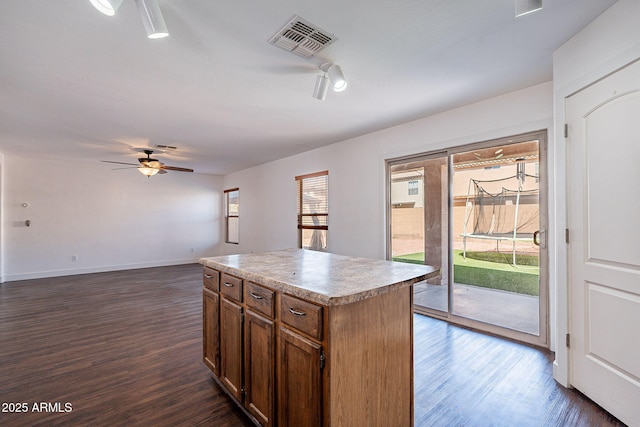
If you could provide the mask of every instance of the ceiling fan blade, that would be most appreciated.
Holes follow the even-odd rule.
[[[107,161],[102,160],[101,162],[116,164],[120,164],[132,166],[138,166],[138,164],[127,163],[123,162]]]
[[[168,173],[168,172],[162,169],[159,169],[158,172],[158,174],[164,174]]]
[[[164,165],[160,167],[162,169],[175,171],[188,172],[194,172],[194,170],[193,169],[170,166],[166,166]]]

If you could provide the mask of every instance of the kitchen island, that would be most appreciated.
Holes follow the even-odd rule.
[[[412,284],[438,274],[434,267],[338,255],[298,249],[203,258],[199,262],[204,265],[203,316],[203,356],[215,379],[257,425],[270,426],[408,426],[413,425],[413,345]]]

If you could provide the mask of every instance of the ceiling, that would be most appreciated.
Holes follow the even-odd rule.
[[[86,0],[24,0],[4,2],[0,19],[0,153],[95,162],[108,170],[113,167],[99,160],[132,161],[141,156],[135,149],[165,145],[179,147],[173,152],[155,156],[169,165],[192,168],[197,172],[222,175],[551,80],[553,51],[616,2],[612,0],[544,0],[544,9],[515,19],[514,0],[276,0],[266,1],[158,0],[171,36],[163,39],[148,39],[134,0],[125,0],[114,18],[101,14]],[[310,60],[303,58],[267,43],[270,38],[296,14],[338,38]],[[324,102],[311,97],[319,65],[330,60],[340,65],[350,85],[341,93],[329,92]]]

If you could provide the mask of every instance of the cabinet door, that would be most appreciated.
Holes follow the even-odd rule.
[[[203,358],[205,363],[212,371],[216,376],[220,377],[219,326],[219,295],[205,288],[203,291]]]
[[[247,309],[246,316],[245,335],[245,406],[258,420],[264,426],[272,426],[274,422],[273,416],[274,412],[275,376],[275,331],[274,322],[267,319]]]
[[[321,361],[322,349],[321,345],[303,337],[281,326],[280,331],[280,362],[278,382],[279,393],[278,398],[278,409],[279,425],[293,427],[302,426],[309,427],[322,425],[322,390]]]
[[[240,402],[242,402],[242,355],[243,351],[242,344],[243,337],[242,324],[242,307],[222,296],[221,301],[220,326],[221,330],[220,335],[220,351],[221,355],[220,359],[221,373],[220,378],[231,394]]]

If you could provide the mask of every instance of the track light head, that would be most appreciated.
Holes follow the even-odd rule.
[[[327,73],[330,79],[333,86],[333,90],[336,92],[341,92],[346,89],[348,84],[341,69],[339,65],[332,63],[324,63],[320,68]]]
[[[114,16],[117,10],[120,6],[123,0],[90,0],[91,4],[99,11],[104,14],[108,16]]]
[[[320,100],[325,100],[326,96],[329,86],[330,80],[326,75],[318,75],[316,81],[313,93],[313,97]]]
[[[163,38],[169,35],[162,13],[157,0],[136,0],[143,24],[147,33],[148,37],[153,39],[158,38]]]

